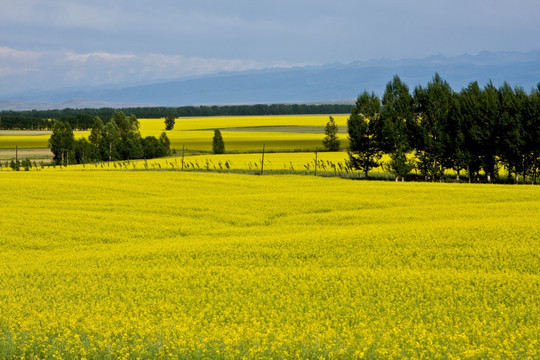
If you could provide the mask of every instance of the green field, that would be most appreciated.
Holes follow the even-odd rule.
[[[0,179],[3,191],[0,244],[0,358],[47,359],[299,358],[402,359],[539,359],[540,281],[540,187],[522,186],[372,182],[301,176],[264,176],[168,171],[52,171],[2,173]]]

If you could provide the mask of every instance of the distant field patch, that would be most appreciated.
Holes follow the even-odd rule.
[[[52,131],[44,130],[38,130],[40,131],[32,130],[0,130],[0,136],[28,136],[49,135],[53,132]]]
[[[0,135],[0,149],[14,149],[17,147],[21,149],[44,149],[48,148],[48,141],[50,137],[50,132],[44,131],[36,131],[38,132],[24,130],[20,131],[11,131],[5,131],[11,134]],[[83,137],[87,138],[90,132],[84,131],[76,131],[74,134],[76,139]]]
[[[171,131],[214,129],[257,127],[299,126],[313,126],[324,127],[329,120],[329,116],[333,116],[338,126],[346,127],[346,122],[349,115],[339,114],[341,115],[298,115],[266,116],[245,116],[186,118],[180,118],[176,119],[175,129]],[[149,134],[159,132],[164,130],[164,119],[140,119],[141,125],[141,133],[147,133]]]
[[[39,161],[41,160],[48,161],[52,160],[53,156],[52,152],[48,149],[23,149],[25,148],[17,150],[18,154],[16,154],[16,149],[0,149],[0,161],[5,161],[15,159],[17,155],[20,161],[28,157],[29,158],[35,161]]]
[[[193,151],[211,152],[212,148],[212,140],[213,134],[208,130],[223,129],[226,152],[248,152],[259,151],[264,144],[269,151],[289,151],[312,150],[322,147],[322,141],[324,137],[324,128],[330,115],[295,115],[293,116],[249,116],[227,117],[183,118],[176,119],[175,129],[166,132],[171,142],[171,148],[179,150],[183,147]],[[0,149],[12,149],[16,147],[30,149],[47,149],[50,132],[45,131],[5,131],[0,136]],[[165,130],[164,119],[139,119],[141,135],[158,137]],[[349,115],[332,115],[340,127],[340,135],[343,149],[348,146],[346,131],[346,121]],[[75,132],[75,138],[88,137],[89,131]]]
[[[223,131],[252,132],[270,132],[293,133],[299,133],[322,134],[325,130],[325,126],[261,126],[257,127],[243,127],[225,128],[219,129]],[[345,134],[347,133],[347,129],[339,129],[339,133]],[[208,132],[214,129],[207,129]]]

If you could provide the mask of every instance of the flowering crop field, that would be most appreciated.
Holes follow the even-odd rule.
[[[329,119],[329,115],[295,115],[293,116],[243,116],[191,118],[184,118],[176,119],[174,130],[166,132],[171,142],[171,147],[180,150],[183,146],[189,150],[206,151],[212,151],[212,144],[213,130],[217,128],[223,129],[222,134],[224,139],[226,151],[243,152],[261,151],[264,144],[267,150],[278,151],[309,150],[322,147],[322,141],[324,137],[324,128]],[[141,135],[146,136],[159,136],[164,130],[164,119],[141,119]],[[348,115],[332,115],[340,128],[340,137],[343,147],[348,147],[348,142],[346,132],[346,124]]]
[[[222,131],[227,151],[240,152],[260,151],[264,144],[268,150],[279,151],[311,150],[322,147],[322,141],[324,137],[324,128],[329,118],[329,115],[296,115],[294,116],[243,116],[192,118],[182,118],[176,119],[175,129],[166,132],[171,142],[171,148],[179,150],[183,147],[192,151],[212,151],[212,144],[213,130],[217,128],[226,130]],[[21,149],[47,149],[50,132],[42,131],[0,131],[0,149],[13,149],[17,146]],[[164,119],[139,119],[141,135],[159,137],[161,133],[165,131]],[[349,115],[332,115],[340,128],[340,138],[343,149],[348,146],[346,121]],[[76,139],[84,137],[88,139],[90,131],[78,131],[74,134]]]
[[[48,131],[34,131],[28,130],[16,131],[18,130],[10,131],[0,130],[0,149],[15,149],[16,145],[20,149],[48,149],[48,141],[52,132]],[[90,132],[82,131],[73,132],[76,140],[83,137],[87,138]]]
[[[301,176],[266,176],[170,171],[68,171],[4,172],[0,177],[3,192],[0,243],[0,358],[45,359],[291,358],[386,359],[540,359],[540,187],[520,186],[376,182]]]
[[[349,158],[347,152],[318,152],[317,156],[314,152],[295,152],[289,153],[275,152],[265,153],[264,164],[264,172],[314,173],[316,156],[318,165],[318,174],[324,174],[345,173],[344,167]],[[193,170],[228,171],[245,171],[260,172],[262,160],[262,153],[245,153],[243,154],[211,154],[191,155],[187,154],[184,158],[184,170],[189,171]],[[182,156],[177,152],[176,156],[143,160],[137,160],[71,165],[60,169],[65,171],[76,170],[118,170],[122,169],[129,170],[182,170]],[[58,171],[60,168],[46,167],[42,170]],[[383,168],[376,168],[371,173],[383,172]],[[382,160],[387,160],[389,156],[384,156]],[[41,170],[37,167],[32,170]],[[347,171],[354,172],[349,168]],[[9,170],[4,167],[4,171]],[[359,172],[354,170],[355,174]]]
[[[218,128],[222,129],[264,127],[287,127],[291,126],[304,127],[324,127],[329,119],[329,115],[271,115],[269,116],[233,116],[211,117],[200,117],[180,118],[176,119],[175,126],[173,131],[194,130],[212,130]],[[164,119],[140,119],[142,133],[152,135],[159,135],[164,129]],[[346,130],[346,125],[349,114],[341,115],[332,115],[337,125]]]

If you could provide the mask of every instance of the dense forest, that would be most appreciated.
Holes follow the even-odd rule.
[[[504,166],[515,182],[519,182],[519,176],[529,176],[534,184],[540,170],[540,84],[528,94],[521,88],[512,88],[507,82],[497,89],[491,82],[481,88],[477,82],[473,82],[459,92],[453,91],[447,82],[436,74],[426,87],[418,86],[411,93],[407,85],[403,83],[397,75],[387,83],[382,100],[373,93],[363,92],[358,98],[348,121],[348,129],[350,141],[350,163],[354,168],[364,171],[366,178],[371,169],[379,166],[382,154],[390,154],[390,161],[383,165],[388,172],[403,180],[411,175],[414,168],[427,180],[442,179],[446,170],[455,170],[457,181],[463,171],[470,181],[482,181],[491,182],[498,177],[500,166]],[[410,156],[413,151],[417,154],[413,160]]]
[[[4,111],[0,112],[0,129],[5,130],[52,130],[55,119],[69,124],[73,130],[87,130],[91,128],[95,117],[99,117],[103,119],[111,118],[116,111],[134,115],[138,118],[164,118],[169,115],[176,117],[216,116],[275,115],[320,114],[328,114],[349,113],[352,105],[336,104],[323,104],[319,105],[299,104],[276,104],[270,105],[258,104],[256,105],[203,106],[163,107],[150,107],[115,109],[110,108],[92,109],[66,109],[60,110]]]

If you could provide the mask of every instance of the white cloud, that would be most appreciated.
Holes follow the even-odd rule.
[[[224,71],[239,71],[284,65],[280,64],[266,63],[243,59],[229,59],[194,57],[153,53],[115,53],[100,51],[81,53],[70,51],[30,51],[5,47],[0,47],[0,80],[3,85],[0,93],[17,92],[30,88],[52,89],[64,87],[77,87],[137,83],[148,81],[174,79],[188,76],[209,74]]]
[[[0,78],[9,76],[13,77],[14,76],[24,76],[29,75],[32,73],[37,73],[39,70],[35,68],[30,68],[20,67],[16,68],[8,66],[4,66],[0,67]]]
[[[482,51],[514,50],[525,51],[538,48],[540,0],[457,0],[450,2],[427,0],[404,1],[400,0],[339,0],[331,2],[322,0],[280,0],[259,2],[251,0],[159,0],[151,2],[143,0],[3,0],[0,12],[0,67],[4,69],[0,76],[2,88],[23,88],[23,84],[33,87],[47,88],[60,86],[108,84],[115,82],[136,82],[204,74],[221,71],[234,71],[267,67],[344,62],[385,57],[397,58],[426,56],[436,54],[457,55]],[[33,71],[34,77],[23,78],[29,68]]]
[[[9,59],[13,60],[26,61],[35,60],[42,56],[43,52],[23,50],[19,50],[4,46],[0,46],[0,62],[4,59]]]
[[[72,52],[66,52],[64,59],[67,61],[86,62],[90,59],[100,60],[107,61],[115,61],[132,59],[136,57],[134,54],[116,54],[100,51],[96,52],[86,53],[81,54]]]
[[[32,26],[42,26],[47,28],[72,29],[82,28],[84,29],[111,30],[118,27],[122,16],[122,10],[116,6],[114,2],[102,4],[97,3],[68,0],[19,0],[6,4],[2,4],[2,11],[0,14],[0,21],[9,24]]]

